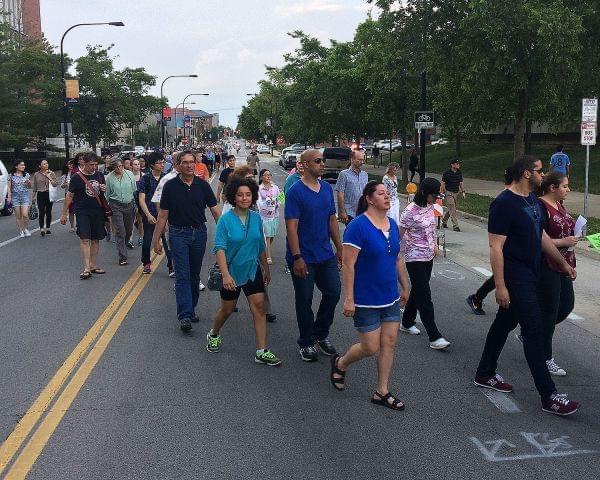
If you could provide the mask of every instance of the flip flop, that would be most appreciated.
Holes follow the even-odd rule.
[[[90,272],[93,274],[105,274],[106,272],[106,271],[100,268],[95,268],[90,270]]]
[[[80,279],[82,280],[86,280],[91,278],[92,277],[92,273],[89,271],[83,271],[80,275]]]

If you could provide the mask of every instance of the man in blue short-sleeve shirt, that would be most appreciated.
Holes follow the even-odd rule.
[[[550,162],[550,172],[559,172],[569,176],[570,164],[570,159],[568,155],[563,152],[563,144],[558,144],[556,151],[551,157]]]
[[[295,303],[297,319],[300,335],[298,341],[302,360],[312,362],[318,359],[315,343],[325,355],[333,356],[337,353],[328,336],[340,295],[341,285],[339,274],[342,252],[332,187],[326,182],[319,180],[324,168],[322,153],[317,150],[308,150],[301,155],[300,160],[304,168],[303,176],[287,192],[285,206],[285,216],[287,233],[286,250],[286,259],[291,271],[295,295]],[[316,318],[312,309],[312,301],[315,284],[322,293],[322,297]],[[336,249],[335,255],[330,242],[332,241]]]

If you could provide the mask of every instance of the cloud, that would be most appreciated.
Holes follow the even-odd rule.
[[[284,17],[289,17],[295,15],[302,15],[314,13],[334,13],[344,11],[366,11],[371,7],[363,3],[357,4],[346,4],[330,1],[309,0],[304,2],[298,2],[287,5],[284,7],[281,6],[277,8],[277,14]]]

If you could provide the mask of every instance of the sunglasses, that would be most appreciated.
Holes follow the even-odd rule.
[[[311,161],[316,164],[320,164],[323,163],[323,158],[316,158],[312,160]]]
[[[543,169],[544,168],[540,168],[538,169],[534,169],[528,170],[533,173],[536,172],[540,174],[544,174],[545,173]]]

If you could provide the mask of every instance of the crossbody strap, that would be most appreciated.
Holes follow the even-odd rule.
[[[83,174],[79,171],[78,170],[77,174],[85,183],[100,206],[103,207],[102,201],[101,200],[95,190],[91,184]]]

